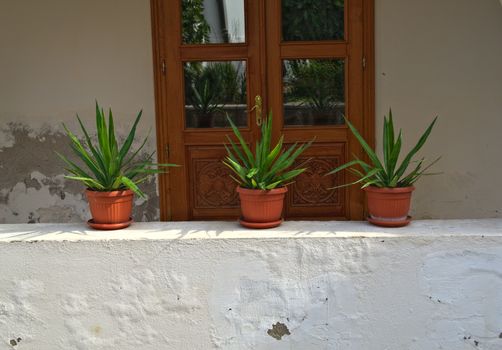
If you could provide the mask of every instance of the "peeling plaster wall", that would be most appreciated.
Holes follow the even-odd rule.
[[[0,246],[0,349],[41,350],[134,350],[139,349],[206,350],[210,349],[241,350],[312,350],[317,349],[384,350],[498,350],[502,348],[502,238],[499,223],[414,223],[410,229],[388,231],[363,224],[309,223],[308,227],[302,222],[265,232],[240,229],[234,223],[214,223],[210,228],[201,223],[142,226],[110,234],[119,237],[144,240],[103,240],[110,236],[86,230],[83,226],[53,227],[53,238],[43,238],[45,230],[36,225],[25,226]],[[469,225],[472,229],[471,234],[457,235],[454,231]],[[0,235],[10,235],[8,228],[2,227]],[[17,346],[8,346],[14,340]]]
[[[467,218],[502,217],[502,188],[497,182],[502,176],[502,163],[500,153],[502,146],[502,22],[502,4],[496,0],[376,0],[376,109],[377,143],[381,148],[383,118],[391,106],[397,126],[404,128],[405,146],[409,151],[436,114],[441,117],[422,154],[431,160],[442,154],[442,159],[434,168],[443,175],[424,178],[417,183],[417,189],[414,195],[413,216],[420,218]]]
[[[73,130],[77,130],[75,115],[79,114],[89,127],[93,128],[95,98],[106,108],[112,107],[119,134],[123,139],[140,109],[144,112],[138,135],[145,135],[153,129],[145,151],[155,151],[155,126],[150,11],[149,0],[91,0],[79,1],[57,0],[0,0],[0,222],[79,222],[89,217],[86,201],[82,198],[83,186],[63,178],[63,165],[53,151],[69,154],[68,143],[62,132],[61,122],[65,123]],[[143,187],[150,200],[137,200],[134,217],[138,221],[158,219],[158,196],[156,182],[154,177]]]

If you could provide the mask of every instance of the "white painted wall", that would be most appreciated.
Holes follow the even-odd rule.
[[[499,180],[502,176],[502,136],[502,6],[498,0],[376,0],[376,94],[377,142],[381,148],[383,117],[391,106],[397,124],[403,128],[407,149],[411,148],[436,114],[440,116],[439,122],[422,154],[432,160],[440,154],[443,158],[435,168],[445,174],[419,180],[414,198],[414,216],[422,218],[473,218],[502,216],[502,189],[499,185]]]
[[[274,230],[255,231],[239,228],[236,223],[137,223],[125,231],[107,232],[91,231],[81,225],[1,225],[0,233],[0,349],[41,350],[210,350],[306,350],[329,349],[358,350],[498,350],[502,348],[502,297],[502,220],[484,221],[416,222],[407,228],[392,230],[379,229],[364,223],[330,222],[288,223]],[[277,340],[266,332],[279,322],[291,333]],[[22,339],[16,347],[9,347],[9,341]]]

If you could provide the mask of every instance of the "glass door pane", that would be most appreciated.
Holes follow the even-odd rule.
[[[245,17],[244,0],[182,0],[182,43],[187,44],[236,43],[243,43],[246,41],[245,36]]]
[[[282,0],[282,41],[309,41],[332,40],[344,40],[344,0]]]
[[[228,123],[226,119],[227,114],[232,119],[237,126],[242,127],[247,126],[247,92],[246,61],[212,61],[210,62],[198,61],[184,63],[185,99],[185,124],[187,128],[206,128],[229,127]]]
[[[343,115],[345,114],[345,61],[341,59],[296,59],[292,60],[283,60],[283,97],[284,125],[288,126],[299,125],[338,125],[344,123]]]

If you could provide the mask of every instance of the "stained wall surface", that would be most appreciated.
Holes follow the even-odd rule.
[[[76,1],[58,0],[0,0],[0,222],[79,222],[88,217],[86,201],[82,198],[83,185],[64,180],[63,164],[54,153],[70,154],[68,140],[63,136],[61,123],[66,123],[70,129],[77,132],[76,113],[84,120],[89,128],[94,129],[95,99],[106,109],[112,107],[119,135],[123,138],[141,108],[144,116],[138,134],[145,135],[152,129],[145,153],[155,150],[155,129],[153,72],[149,0],[80,0]],[[144,188],[150,200],[137,200],[134,216],[137,221],[158,219],[158,197],[155,180],[151,179]]]
[[[52,151],[68,152],[67,140],[63,139],[61,122],[66,122],[72,128],[76,128],[74,116],[76,112],[91,125],[94,117],[94,100],[98,99],[106,107],[113,106],[121,136],[140,108],[144,109],[143,134],[154,127],[154,95],[149,0],[43,0],[0,0],[0,222],[56,222],[79,221],[88,216],[81,185],[63,180],[62,164]],[[377,145],[381,145],[381,125],[384,115],[392,106],[397,125],[404,128],[405,148],[409,149],[436,114],[440,116],[439,122],[422,154],[431,160],[438,155],[443,157],[435,169],[444,174],[420,180],[414,197],[413,212],[414,218],[477,218],[502,216],[502,190],[498,184],[502,171],[500,159],[502,120],[502,7],[498,0],[473,1],[469,0],[376,0],[376,101]],[[155,180],[147,184],[148,202],[138,199],[135,220],[153,220],[158,218],[158,197]],[[155,150],[154,131],[147,148]]]
[[[87,230],[83,224],[51,225],[3,225],[0,230],[0,349],[45,350],[211,350],[306,350],[329,349],[360,350],[470,350],[474,349],[497,350],[502,349],[502,220],[466,221],[456,222],[419,221],[411,227],[394,230],[375,228],[365,223],[349,222],[288,222],[274,230],[256,231],[239,228],[237,223],[222,222],[210,223],[139,223],[127,230],[105,233]]]

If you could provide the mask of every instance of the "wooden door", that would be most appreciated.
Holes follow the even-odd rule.
[[[226,127],[225,114],[229,115],[240,128],[248,142],[253,146],[259,135],[255,112],[251,111],[256,95],[262,96],[265,110],[273,110],[275,139],[284,133],[287,143],[315,139],[315,143],[299,161],[309,159],[308,170],[289,186],[285,210],[286,218],[319,219],[362,219],[364,214],[363,195],[357,188],[330,190],[333,186],[351,179],[345,174],[327,178],[324,174],[334,167],[348,160],[351,153],[363,157],[362,151],[346,127],[342,116],[347,116],[373,142],[372,47],[372,0],[152,0],[157,120],[158,159],[182,165],[160,177],[161,215],[162,220],[235,219],[239,214],[239,203],[229,171],[221,162],[225,154],[224,143],[231,130]]]

